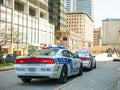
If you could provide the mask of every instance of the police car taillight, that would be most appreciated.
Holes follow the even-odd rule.
[[[79,58],[84,61],[88,61],[90,59],[85,57],[83,58]]]
[[[16,60],[16,64],[25,64],[25,61],[21,59],[17,59],[19,60]]]
[[[18,59],[16,60],[16,64],[34,64],[32,63],[36,64],[34,63],[47,64],[54,64],[54,59],[49,58],[51,59],[47,58],[27,58],[25,59]]]
[[[45,64],[54,64],[54,60],[52,59],[44,59],[40,61],[42,62],[40,63]]]

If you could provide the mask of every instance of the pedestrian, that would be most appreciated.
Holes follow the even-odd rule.
[[[45,44],[44,43],[43,49],[48,49],[49,47]]]

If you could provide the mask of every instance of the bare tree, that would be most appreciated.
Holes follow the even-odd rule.
[[[11,38],[11,31],[10,33],[11,30],[8,31],[10,32],[3,30],[1,30],[0,35],[0,52],[2,55],[2,46],[8,43],[10,43],[12,39]],[[14,31],[13,38],[13,43],[16,43],[17,45],[17,49],[19,44],[22,40],[22,33],[18,32],[19,31]]]

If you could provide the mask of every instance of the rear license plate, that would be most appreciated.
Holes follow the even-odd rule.
[[[31,72],[35,72],[36,70],[37,69],[32,67],[27,69],[29,70],[27,71]]]

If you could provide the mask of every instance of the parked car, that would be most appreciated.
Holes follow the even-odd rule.
[[[91,70],[94,68],[96,68],[96,61],[95,56],[92,56],[91,52],[90,52],[87,50],[81,50],[77,52],[76,52],[81,60],[82,60],[83,64],[83,67],[88,69]]]
[[[4,59],[1,53],[0,55],[0,64],[4,64]]]
[[[5,62],[8,63],[14,63],[16,59],[16,55],[14,54],[7,54],[5,58]]]
[[[61,83],[66,83],[69,76],[76,75],[80,76],[81,74],[82,76],[83,69],[82,65],[82,61],[71,52],[68,50],[64,48],[62,49],[59,48],[61,47],[55,47],[53,48],[52,46],[52,48],[36,50],[36,51],[25,57],[19,58],[16,59],[14,67],[15,71],[16,75],[17,73],[18,78],[19,78],[24,82],[30,82],[32,79],[37,78],[43,78],[52,79],[56,79]]]

